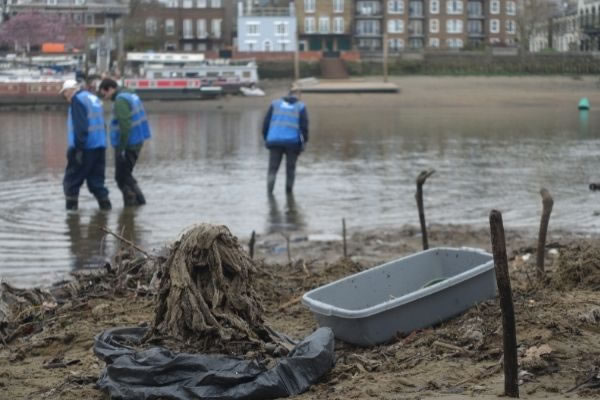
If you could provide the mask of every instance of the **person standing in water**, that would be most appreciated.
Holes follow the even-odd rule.
[[[267,192],[272,195],[277,173],[284,154],[286,158],[286,193],[291,194],[293,189],[297,159],[307,144],[309,135],[308,124],[308,113],[305,104],[299,100],[299,91],[292,88],[286,96],[274,101],[270,106],[263,122],[263,137],[270,154],[269,159],[267,179]]]

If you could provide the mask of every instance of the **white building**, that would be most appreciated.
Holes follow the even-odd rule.
[[[297,27],[294,3],[290,2],[288,7],[273,7],[254,5],[252,0],[238,2],[237,41],[237,47],[239,52],[287,52],[296,51],[297,45]]]

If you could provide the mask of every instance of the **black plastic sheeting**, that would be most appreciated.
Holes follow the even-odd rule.
[[[249,361],[232,357],[217,355],[204,355],[172,352],[165,348],[157,347],[137,352],[132,346],[138,345],[148,328],[116,328],[105,331],[95,338],[94,352],[100,358],[105,361],[107,365],[97,383],[98,388],[108,393],[112,399],[142,400],[151,399],[174,399],[178,400],[207,399],[269,399],[296,395],[305,391],[332,368],[334,364],[334,335],[330,328],[320,328],[295,346],[288,356],[281,359],[272,369],[267,369],[255,361]]]

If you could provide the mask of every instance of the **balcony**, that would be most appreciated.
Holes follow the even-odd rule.
[[[358,38],[379,38],[383,35],[382,34],[381,32],[369,32],[357,31],[354,35]]]
[[[468,19],[477,19],[484,20],[485,18],[485,16],[480,12],[469,12],[467,15]]]
[[[469,31],[468,33],[468,37],[471,38],[483,38],[484,36],[484,32],[482,31]]]
[[[425,17],[422,11],[420,12],[409,12],[409,19],[424,19]]]
[[[424,35],[423,31],[412,31],[408,30],[409,38],[423,38],[424,36]]]

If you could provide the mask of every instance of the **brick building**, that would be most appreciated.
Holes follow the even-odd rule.
[[[131,21],[128,31],[128,49],[164,51],[217,51],[230,47],[232,42],[233,22],[232,14],[234,5],[233,1],[221,0],[158,0],[132,10]]]
[[[368,51],[381,51],[383,40],[387,40],[389,51],[393,53],[411,49],[429,48],[434,49],[451,49],[472,48],[484,45],[514,45],[516,36],[516,17],[517,9],[515,0],[356,0],[355,13],[355,43],[359,50]]]
[[[344,51],[353,49],[353,40],[352,29],[354,9],[354,0],[295,0],[296,12],[298,23],[298,29],[300,50],[311,51]]]

